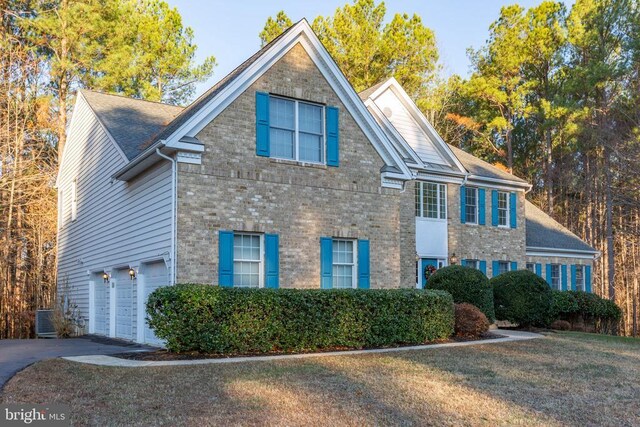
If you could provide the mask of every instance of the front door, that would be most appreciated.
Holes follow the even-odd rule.
[[[432,266],[437,269],[438,267],[438,260],[433,258],[423,258],[421,259],[420,268],[420,274],[421,278],[422,288],[426,288],[426,281],[425,270],[428,266]]]

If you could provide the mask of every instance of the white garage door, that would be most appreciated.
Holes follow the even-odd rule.
[[[101,280],[95,282],[94,294],[95,316],[95,334],[108,335],[109,333],[109,310],[110,288],[109,284],[104,284]]]
[[[131,280],[119,280],[116,284],[116,326],[115,324],[116,337],[126,339],[133,339],[132,322],[132,310],[134,302],[133,298],[132,285]]]
[[[160,287],[167,286],[169,283],[168,276],[168,272],[164,262],[161,261],[148,264],[144,266],[144,275],[145,279],[144,292],[144,305],[142,309],[145,310],[145,319],[146,317],[146,303],[150,294],[156,289]],[[152,344],[161,344],[161,341],[158,339],[145,321],[144,330],[144,342]]]

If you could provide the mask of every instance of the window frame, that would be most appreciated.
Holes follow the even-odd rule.
[[[264,288],[264,275],[265,255],[264,234],[248,232],[234,232],[233,235],[234,240],[233,267],[233,274],[232,283],[234,288],[250,288],[248,289]],[[259,237],[259,254],[260,258],[259,261],[247,259],[236,259],[235,254],[235,238],[238,236],[255,236]],[[248,286],[241,286],[237,285],[235,280],[237,272],[236,266],[236,262],[247,262],[258,263],[258,287]]]
[[[497,275],[512,271],[511,270],[511,261],[498,260],[498,271],[496,275]],[[506,271],[501,271],[501,266],[505,264],[507,265]]]
[[[550,274],[551,272],[550,282],[552,289],[557,290],[562,290],[561,266],[560,264],[551,264],[551,269]],[[556,269],[557,267],[557,288],[554,284],[554,273],[554,269]]]
[[[525,266],[528,271],[535,273],[535,263],[527,262]]]
[[[416,209],[415,216],[422,219],[443,221],[447,221],[447,187],[445,183],[441,183],[430,181],[417,181],[416,190],[416,196],[415,205]],[[425,216],[425,184],[430,185],[436,185],[436,217]]]
[[[586,279],[585,270],[586,270],[584,265],[575,265],[575,272],[576,276],[575,279],[576,291],[582,291],[586,292]],[[578,272],[580,272],[581,277],[582,281],[578,281]]]
[[[342,238],[332,238],[332,289],[357,289],[358,281],[358,266],[357,241],[356,239]],[[351,266],[352,270],[352,283],[350,288],[340,288],[335,286],[335,282],[337,278],[333,270],[335,266]],[[333,255],[334,249],[334,245],[339,242],[347,242],[351,243],[352,247],[352,263],[337,263],[335,257]]]
[[[462,261],[462,265],[466,267],[474,268],[475,269],[480,270],[480,260],[476,259],[465,259],[463,260]],[[467,265],[471,263],[473,263],[473,266],[469,265]]]
[[[77,217],[77,179],[74,179],[71,184],[71,222],[76,221]]]
[[[64,189],[60,188],[58,191],[58,230],[62,229],[64,225]]]
[[[479,225],[479,191],[478,187],[465,187],[465,224],[475,225]],[[470,221],[468,218],[468,211],[469,205],[474,207],[474,221]],[[471,190],[475,195],[475,204],[471,205],[468,202],[468,198]]]
[[[503,228],[510,228],[510,193],[502,191],[497,191],[497,201],[498,203],[496,207],[498,220],[498,227]],[[500,207],[500,200],[501,196],[504,196],[505,202],[505,207],[503,208]],[[504,213],[504,224],[501,224],[501,218],[500,214],[502,210]]]
[[[326,165],[326,140],[327,136],[326,125],[326,106],[319,103],[276,95],[269,94],[269,109],[271,109],[271,99],[278,99],[294,103],[294,129],[283,128],[274,126],[269,119],[269,133],[272,128],[293,131],[294,135],[294,158],[281,157],[273,155],[269,157],[279,160],[291,161],[305,164]],[[321,128],[322,132],[321,136],[320,161],[300,160],[300,137],[299,108],[300,104],[312,105],[321,109]],[[320,135],[308,132],[301,132],[304,133],[318,136]]]

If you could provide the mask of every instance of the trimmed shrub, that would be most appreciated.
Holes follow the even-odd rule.
[[[455,304],[455,335],[464,338],[478,338],[485,334],[489,329],[489,323],[487,317],[474,305],[466,303],[462,303],[460,304]]]
[[[547,283],[534,273],[527,270],[519,270],[501,274],[489,280],[493,287],[496,316],[498,320],[506,320],[524,327],[536,326],[545,327],[549,325],[553,319],[552,307],[553,303],[552,291]]]
[[[555,320],[551,325],[551,329],[555,330],[566,331],[571,330],[571,325],[568,321],[562,320]]]
[[[473,268],[456,265],[452,265],[439,269],[428,278],[427,287],[431,289],[445,290],[451,294],[455,303],[468,303],[474,305],[483,312],[490,322],[495,321],[494,302],[493,292],[488,279],[481,271]]]
[[[585,329],[585,325],[591,325],[591,329],[597,332],[610,333],[615,333],[617,325],[622,317],[622,311],[614,302],[603,298],[595,294],[581,291],[553,291],[553,314],[555,318],[567,321],[573,325],[577,325],[571,329]]]
[[[197,352],[215,354],[243,354],[314,351],[323,349],[375,347],[425,343],[450,337],[453,333],[454,321],[453,300],[447,292],[404,289],[399,290],[242,289],[193,284],[185,284],[156,289],[150,296],[147,305],[148,322],[159,338],[165,340],[168,349],[177,352]]]

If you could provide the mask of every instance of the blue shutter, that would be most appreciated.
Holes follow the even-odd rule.
[[[492,277],[497,277],[495,276],[499,275],[499,261],[492,261]]]
[[[265,244],[265,288],[279,288],[279,236],[276,234],[265,234],[264,238]]]
[[[485,217],[485,189],[480,188],[482,189],[478,189],[478,216],[479,214],[478,223],[480,225],[485,225],[486,222]]]
[[[518,263],[514,261],[512,262],[511,263],[511,271],[517,271],[518,267]]]
[[[233,254],[234,234],[230,231],[221,231],[219,233],[219,263],[218,267],[219,271],[218,285],[224,287],[233,287]]]
[[[332,287],[333,256],[333,243],[331,238],[326,237],[322,237],[320,240],[320,264],[321,270],[321,288],[326,289],[331,289]]]
[[[540,263],[536,263],[535,266],[535,272],[538,276],[542,277],[542,264]]]
[[[591,266],[585,266],[585,288],[586,292],[591,292]]]
[[[466,189],[463,185],[460,188],[460,219],[463,224],[466,222]]]
[[[552,265],[550,264],[546,264],[546,280],[550,287],[551,285],[552,287],[552,277],[551,279],[552,271]]]
[[[492,226],[498,226],[498,191],[496,190],[492,190],[492,207],[491,205],[492,211]]]
[[[574,291],[576,290],[577,279],[576,277],[577,269],[576,265],[571,265],[571,290]]]
[[[339,166],[339,111],[337,107],[326,107],[326,132],[327,134],[326,139],[327,145],[326,150],[327,166],[332,166],[336,167]]]
[[[517,194],[515,193],[510,193],[510,227],[512,228],[516,228],[517,226]]]
[[[269,94],[262,92],[256,92],[256,154],[259,156],[263,156],[270,157],[270,136],[269,113]]]
[[[365,289],[369,289],[370,285],[370,245],[369,240],[358,240],[358,288]]]
[[[487,275],[487,265],[485,260],[480,260],[479,263],[480,270],[483,274]]]
[[[567,290],[568,281],[567,278],[567,266],[565,265],[561,265],[561,270],[562,290],[565,291]]]

